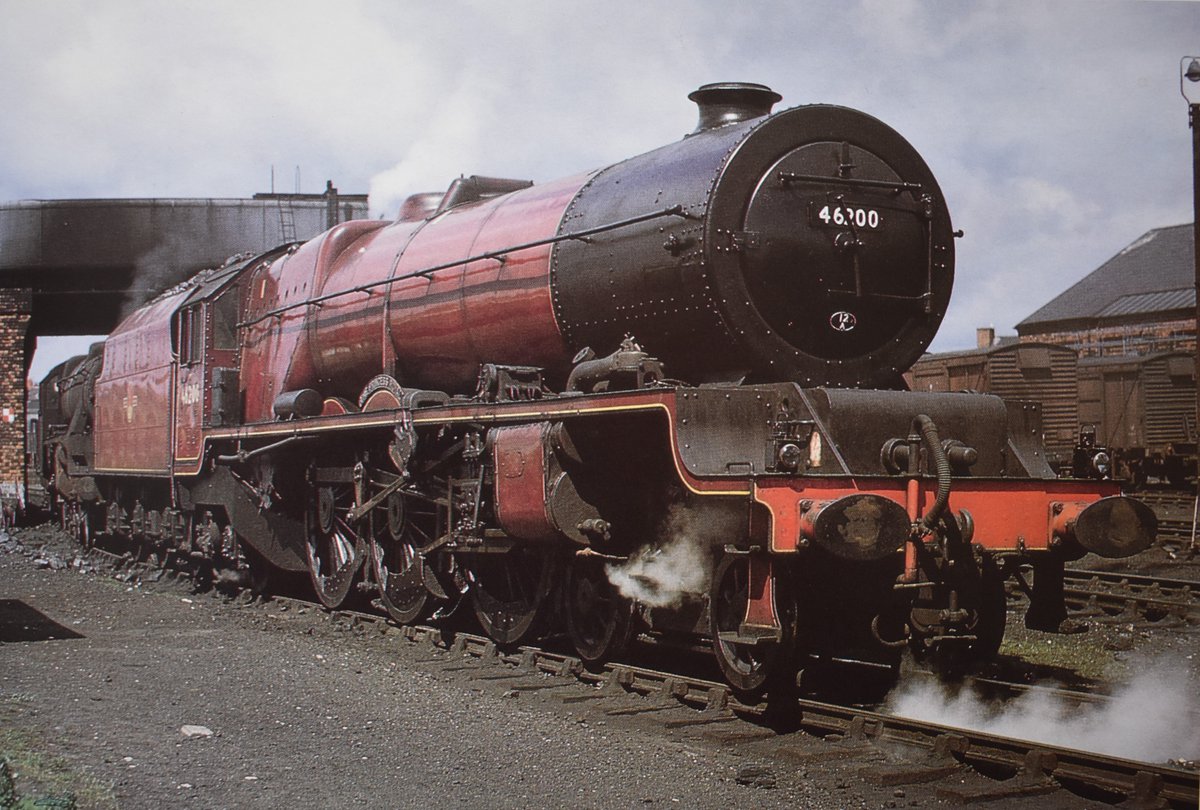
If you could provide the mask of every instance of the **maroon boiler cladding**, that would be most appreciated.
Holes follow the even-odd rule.
[[[372,376],[388,372],[404,386],[470,393],[481,362],[544,367],[552,386],[562,385],[573,355],[584,346],[607,354],[629,333],[665,364],[667,376],[695,383],[726,380],[795,381],[808,385],[899,387],[901,373],[928,346],[945,312],[953,281],[953,238],[948,211],[933,175],[915,150],[892,129],[862,112],[819,104],[768,114],[778,95],[759,85],[710,85],[691,95],[701,106],[700,127],[676,143],[585,175],[537,185],[470,178],[458,182],[436,208],[392,223],[348,222],[255,272],[249,286],[243,378],[248,421],[272,419],[271,403],[281,393],[307,387],[354,401]]]

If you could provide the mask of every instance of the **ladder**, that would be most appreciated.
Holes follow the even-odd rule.
[[[278,199],[278,208],[280,224],[280,234],[282,242],[287,243],[294,242],[296,238],[294,212],[290,200]]]

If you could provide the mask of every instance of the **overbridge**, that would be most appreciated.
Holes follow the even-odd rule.
[[[139,305],[204,269],[219,266],[232,254],[261,252],[286,242],[310,238],[339,222],[368,217],[366,194],[340,195],[330,181],[324,194],[260,194],[248,199],[116,199],[40,200],[0,203],[0,496],[21,492],[24,475],[26,373],[39,336],[106,334]]]

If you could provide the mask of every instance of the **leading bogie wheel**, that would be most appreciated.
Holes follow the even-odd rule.
[[[620,655],[627,647],[632,636],[634,607],[632,601],[625,597],[609,579],[603,562],[595,558],[576,556],[571,560],[564,601],[567,630],[573,644],[581,659],[589,663],[600,663]]]
[[[977,640],[973,646],[972,652],[976,660],[987,660],[995,657],[1002,644],[1006,627],[1007,613],[1007,594],[1005,589],[1004,576],[995,563],[989,559],[982,564],[980,574],[978,616],[974,630]]]
[[[727,554],[719,563],[713,576],[710,606],[710,623],[713,649],[722,673],[740,699],[746,702],[756,702],[772,689],[794,687],[797,669],[795,653],[796,607],[794,596],[784,577],[774,576],[776,611],[782,625],[782,637],[779,641],[758,640],[754,643],[735,638],[741,630],[750,596],[750,575],[749,556]]]
[[[933,647],[932,662],[936,669],[946,674],[957,676],[969,672],[980,664],[995,658],[1002,644],[1006,627],[1007,611],[1007,595],[1004,585],[1004,577],[995,562],[988,558],[981,564],[978,578],[973,582],[977,593],[977,602],[974,606],[975,622],[968,630],[975,638],[969,641],[951,641]]]

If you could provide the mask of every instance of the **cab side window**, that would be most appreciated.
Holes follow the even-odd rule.
[[[238,309],[239,297],[237,286],[228,289],[224,292],[211,304],[212,324],[213,335],[212,344],[214,350],[233,350],[237,348],[236,326],[238,318]]]
[[[178,333],[177,352],[179,359],[180,365],[188,365],[190,361],[191,339],[191,317],[192,311],[189,309],[179,311],[178,320]]]
[[[200,362],[204,356],[204,320],[200,306],[187,308],[179,313],[179,334],[178,347],[179,361],[181,365],[190,365]]]

